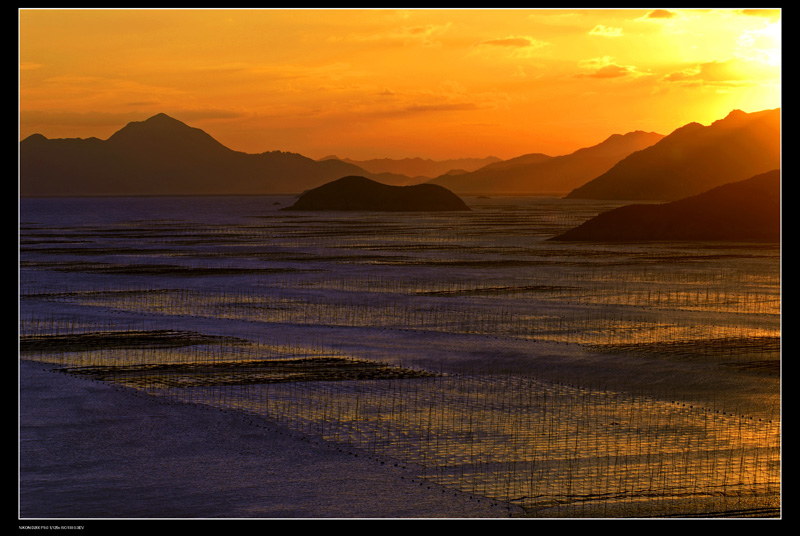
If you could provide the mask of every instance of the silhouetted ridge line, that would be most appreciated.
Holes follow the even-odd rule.
[[[48,139],[40,134],[33,134],[20,142],[20,196],[25,197],[46,196],[145,195],[228,195],[295,194],[347,175],[361,175],[388,183],[408,183],[409,177],[389,173],[371,174],[357,166],[336,160],[317,162],[300,154],[281,151],[269,151],[257,154],[249,154],[229,149],[201,129],[191,127],[161,112],[147,120],[131,122],[105,140],[90,138]]]
[[[441,186],[426,184],[407,186],[393,186],[379,183],[362,176],[347,176],[316,188],[302,194],[294,205],[281,210],[318,211],[322,210],[339,211],[378,211],[401,212],[437,211],[463,211],[470,210],[458,196]]]
[[[340,158],[334,155],[330,155],[318,160],[336,159],[358,166],[373,174],[384,173],[394,173],[417,179],[416,183],[428,181],[432,178],[450,173],[454,170],[474,171],[489,164],[501,161],[499,158],[490,156],[485,158],[462,158],[442,160],[423,159],[418,157],[397,159],[385,158],[377,158],[366,160],[356,160],[348,158]]]
[[[700,194],[664,204],[632,204],[603,213],[575,228],[551,239],[562,241],[591,241],[614,242],[624,241],[689,240],[760,242],[779,243],[781,235],[780,207],[781,179],[780,170],[774,170],[745,180],[722,185]]]
[[[650,132],[637,131],[624,134],[614,134],[597,145],[580,149],[568,155],[554,156],[538,153],[533,153],[491,164],[472,172],[455,175],[451,174],[440,176],[429,182],[444,186],[459,194],[539,194],[546,193],[562,195],[602,174],[631,153],[650,146],[662,139],[663,135]]]
[[[698,123],[689,123],[677,129],[652,146],[630,154],[604,173],[571,191],[566,197],[572,199],[633,200],[671,201],[699,193],[725,183],[738,181],[780,167],[781,131],[780,108],[751,113],[735,110],[706,127]]]

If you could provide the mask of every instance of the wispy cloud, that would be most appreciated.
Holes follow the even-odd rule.
[[[440,37],[451,27],[451,23],[446,22],[438,24],[433,24],[409,26],[404,26],[397,28],[391,28],[380,32],[368,33],[351,33],[344,35],[336,35],[328,38],[328,42],[367,42],[380,43],[389,45],[418,46],[428,47],[441,45]]]
[[[412,113],[417,112],[429,112],[474,110],[481,107],[475,102],[461,102],[459,103],[447,103],[425,104],[410,105],[401,109],[402,112],[408,112]]]
[[[551,45],[549,42],[543,41],[530,36],[518,35],[489,39],[478,42],[473,48],[473,51],[477,53],[489,53],[496,52],[511,58],[524,58],[531,57],[540,53]]]
[[[537,47],[537,48],[548,45],[547,43],[533,39],[533,38],[525,36],[515,36],[511,37],[507,37],[482,41],[479,45],[510,47],[520,48],[521,47]]]
[[[771,20],[777,20],[781,18],[781,10],[777,9],[740,9],[736,11],[743,15],[762,17],[767,18]]]
[[[592,30],[588,31],[590,35],[593,35],[605,37],[618,37],[622,36],[622,28],[610,27],[605,26],[601,24],[597,24]]]
[[[31,124],[58,127],[62,126],[72,128],[76,126],[85,127],[110,127],[117,129],[132,121],[141,121],[154,114],[164,112],[182,121],[193,122],[214,119],[231,119],[243,117],[247,114],[234,110],[228,110],[216,108],[178,109],[170,109],[155,108],[148,110],[133,110],[122,112],[70,112],[51,110],[20,110],[21,119]],[[128,103],[132,108],[149,107],[159,104],[155,102],[132,102]]]
[[[664,9],[656,9],[651,11],[645,15],[644,19],[669,19],[673,18],[677,16],[674,12]]]
[[[193,69],[198,72],[241,74],[264,75],[272,79],[337,78],[344,72],[353,73],[352,65],[345,62],[337,62],[314,65],[306,65],[287,63],[266,63],[232,62],[220,64],[198,65]]]
[[[170,86],[149,84],[125,78],[82,75],[60,75],[47,78],[44,83],[53,87],[57,87],[62,94],[70,94],[81,95],[85,97],[98,96],[110,94],[121,96],[132,95],[184,95],[189,91]],[[126,102],[130,100],[121,98],[116,102]]]
[[[723,86],[738,86],[756,84],[762,84],[771,77],[767,68],[761,63],[738,59],[732,59],[724,61],[713,61],[690,66],[682,70],[675,71],[662,78],[662,81],[685,84],[697,84]]]
[[[596,78],[601,79],[624,78],[637,78],[648,74],[640,71],[634,66],[628,65],[621,65],[615,62],[614,59],[608,56],[601,57],[583,60],[578,63],[578,67],[584,70],[584,72],[574,75],[579,78]]]
[[[476,92],[468,89],[458,82],[450,80],[443,82],[432,88],[401,89],[384,87],[345,101],[340,101],[334,106],[327,106],[320,110],[320,114],[329,117],[386,117],[399,118],[405,116],[454,112],[466,112],[499,108],[507,105],[511,98],[507,93],[495,91]]]

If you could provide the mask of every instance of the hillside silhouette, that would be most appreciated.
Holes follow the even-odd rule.
[[[773,170],[744,180],[722,185],[705,192],[679,200],[661,204],[636,204],[628,205],[603,213],[575,228],[552,239],[563,241],[601,241],[605,242],[667,240],[691,240],[761,242],[780,242],[781,199],[781,179],[780,170]]]
[[[595,146],[580,149],[568,155],[556,156],[534,153],[490,164],[472,172],[455,175],[450,174],[437,177],[429,183],[443,185],[458,194],[563,194],[589,181],[608,170],[622,159],[634,152],[650,146],[662,139],[663,135],[651,132],[635,131],[623,135],[615,134]]]
[[[606,172],[572,191],[565,197],[573,199],[597,199],[671,201],[699,193],[725,183],[741,180],[780,167],[780,108],[752,113],[735,110],[723,119],[706,126],[690,123],[676,130],[654,145],[632,154],[618,163]]]
[[[339,211],[379,211],[402,212],[438,211],[461,211],[470,210],[458,196],[441,186],[427,184],[404,186],[397,186],[382,184],[361,176],[348,176],[318,187],[302,194],[294,205],[281,210],[318,211],[322,210]]]
[[[408,180],[389,174],[373,175],[354,165],[336,160],[318,162],[297,153],[274,151],[252,154],[231,150],[200,129],[189,126],[165,114],[158,114],[144,121],[130,123],[105,140],[94,138],[49,139],[39,134],[30,136],[20,142],[20,193],[21,197],[38,196],[267,194],[284,193],[298,193],[344,176],[361,175],[389,180]]]
[[[407,176],[419,183],[452,172],[453,170],[474,171],[488,165],[502,160],[492,156],[484,158],[466,158],[439,160],[416,158],[406,158],[400,159],[380,158],[364,160],[355,160],[347,158],[339,158],[335,156],[327,156],[321,160],[338,159],[344,162],[356,165],[373,174],[386,173],[392,173]]]

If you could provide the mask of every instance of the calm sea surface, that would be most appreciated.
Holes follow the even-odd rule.
[[[415,463],[431,481],[517,504],[533,515],[576,514],[622,515],[643,507],[640,499],[650,492],[660,513],[771,508],[779,501],[780,335],[780,246],[730,243],[560,243],[548,239],[618,204],[540,197],[464,198],[473,210],[465,213],[346,213],[281,211],[293,197],[251,197],[24,199],[20,201],[20,331],[26,343],[21,357],[90,374],[113,370],[105,379],[180,401],[233,407],[323,438]],[[432,374],[356,381],[346,369],[304,372],[306,381],[274,380],[257,361],[298,358],[355,360]],[[155,365],[173,365],[171,376],[152,374]],[[738,419],[714,420],[708,416],[730,413]],[[180,340],[164,339],[165,333],[182,335]],[[197,364],[210,367],[201,378]]]

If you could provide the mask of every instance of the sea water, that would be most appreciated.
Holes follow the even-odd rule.
[[[344,444],[417,467],[420,477],[447,487],[512,503],[537,516],[697,515],[723,511],[776,512],[780,502],[780,246],[776,244],[672,242],[600,243],[557,242],[549,239],[622,202],[564,200],[556,197],[466,197],[472,211],[453,213],[302,212],[279,210],[294,202],[291,196],[227,197],[50,198],[20,200],[20,333],[23,342],[68,334],[79,338],[94,333],[182,333],[182,343],[47,347],[21,353],[21,358],[73,370],[114,370],[109,380],[178,402],[213,405],[254,415],[336,444]],[[227,367],[270,359],[332,357],[381,363],[431,373],[431,377],[258,382],[252,372],[232,375]],[[169,378],[152,374],[153,365],[180,365]],[[201,381],[186,365],[214,365]],[[119,371],[136,366],[137,382]]]

